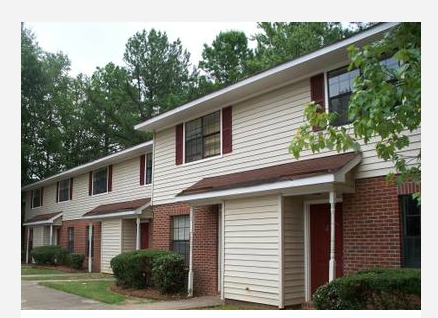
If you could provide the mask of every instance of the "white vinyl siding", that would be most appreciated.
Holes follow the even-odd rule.
[[[122,223],[122,253],[126,252],[133,251],[136,249],[136,220],[132,219],[128,219],[130,220],[123,220]]]
[[[242,199],[225,201],[224,207],[224,298],[230,299],[253,302],[277,306],[279,305],[279,225],[278,196],[270,196],[247,199]]]
[[[37,227],[33,227],[33,247],[44,246],[44,226],[35,226]]]
[[[301,81],[237,104],[232,106],[232,127],[233,149],[231,153],[206,160],[175,166],[175,126],[156,133],[155,145],[154,196],[154,205],[169,203],[173,202],[175,195],[203,178],[259,168],[291,162],[295,160],[288,150],[291,140],[297,129],[303,122],[303,113],[305,106],[310,100],[310,84],[308,79]],[[374,142],[362,147],[363,159],[356,173],[355,178],[365,178],[386,175],[392,167],[391,162],[382,162],[376,155]],[[410,134],[411,146],[412,151],[404,152],[414,154],[420,147],[420,130]],[[309,150],[302,153],[301,159],[307,159],[335,154],[336,151],[324,151],[314,154]]]
[[[38,215],[58,212],[63,211],[63,221],[78,219],[91,210],[100,205],[124,201],[129,201],[151,196],[151,185],[146,185],[140,186],[139,182],[140,174],[139,166],[140,164],[140,156],[120,163],[113,164],[113,176],[112,180],[113,184],[111,192],[90,196],[88,194],[88,187],[89,177],[88,172],[73,178],[73,200],[57,203],[56,200],[56,182],[51,185],[44,187],[44,205],[38,208],[30,209],[30,190],[26,194],[26,220]]]
[[[109,220],[103,220],[101,223],[101,272],[106,273],[112,273],[110,262],[112,258],[121,253],[121,240],[122,228],[121,219],[113,219]]]
[[[304,252],[304,221],[303,202],[302,197],[284,197],[283,202],[283,212],[284,250],[284,305],[287,306],[304,303],[305,298],[305,283]]]

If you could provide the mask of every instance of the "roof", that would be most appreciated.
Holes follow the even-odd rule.
[[[50,177],[46,178],[25,186],[20,190],[26,191],[57,182],[65,179],[70,178],[107,165],[116,163],[124,161],[135,157],[142,154],[150,148],[152,150],[153,141],[149,141],[126,149],[121,151],[104,157],[93,161],[83,165],[78,166],[73,168]]]
[[[137,210],[143,207],[147,207],[150,202],[150,198],[143,198],[140,199],[109,204],[101,205],[88,212],[83,215],[83,217],[111,216],[123,212],[133,212],[130,214],[135,214]]]
[[[278,182],[283,181],[288,181],[306,178],[336,172],[358,156],[355,152],[346,153],[318,158],[298,161],[274,166],[230,174],[213,177],[205,178],[179,193],[177,196],[181,196],[222,190],[245,187]]]
[[[26,221],[25,221],[23,225],[45,224],[47,224],[53,223],[54,220],[62,216],[62,212],[56,212],[54,213],[38,215]]]
[[[229,86],[218,90],[182,105],[174,109],[135,125],[135,129],[145,131],[155,131],[164,129],[183,121],[198,116],[200,112],[212,111],[230,105],[234,104],[269,91],[312,76],[331,65],[344,62],[348,60],[347,47],[353,44],[360,46],[365,44],[382,38],[386,31],[396,26],[399,23],[382,23],[352,36],[302,56],[249,77]]]

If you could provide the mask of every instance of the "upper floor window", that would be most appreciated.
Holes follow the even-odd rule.
[[[421,209],[417,202],[417,200],[413,199],[412,195],[405,195],[400,198],[402,229],[402,244],[403,266],[408,267],[421,268]]]
[[[70,198],[70,179],[65,179],[67,180],[60,181],[59,184],[59,190],[58,197],[60,202],[64,201],[68,201]]]
[[[107,192],[108,192],[108,167],[104,167],[93,171],[93,195],[102,193]]]
[[[146,175],[145,181],[146,179],[146,184],[151,184],[152,180],[152,153],[148,153],[146,156],[145,165],[146,163],[146,167],[145,171]]]
[[[214,156],[220,154],[221,140],[220,115],[220,111],[218,111],[185,123],[185,163],[190,162]]]
[[[337,114],[337,117],[333,125],[343,125],[349,123],[348,116],[348,108],[350,97],[353,87],[354,78],[359,75],[359,70],[355,69],[348,72],[348,67],[344,67],[333,71],[328,72],[328,93],[329,111]]]
[[[42,206],[42,202],[43,202],[42,198],[43,194],[43,188],[40,188],[32,190],[31,204],[31,208],[34,208]]]

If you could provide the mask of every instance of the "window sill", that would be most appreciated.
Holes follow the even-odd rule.
[[[108,191],[106,192],[104,192],[96,194],[92,194],[91,197],[97,197],[105,195],[109,193]]]
[[[188,166],[204,162],[213,161],[211,160],[219,159],[223,157],[223,154],[219,154],[221,155],[218,155],[202,159],[181,164],[180,166]]]
[[[69,198],[69,200],[59,201],[56,203],[63,204],[71,201]]]

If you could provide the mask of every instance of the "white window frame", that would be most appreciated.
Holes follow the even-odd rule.
[[[61,203],[70,201],[70,194],[71,180],[69,179],[63,179],[65,180],[58,181],[58,194],[57,192],[58,199],[58,203]],[[65,182],[66,180],[68,183],[68,191],[67,200],[61,200],[61,195],[60,197],[61,189],[61,182]]]
[[[42,190],[42,187],[35,189],[31,191],[31,209],[35,209],[39,208],[43,206],[42,202],[43,194],[41,190]],[[36,206],[34,206],[34,196],[35,190],[39,190],[40,192],[40,196],[39,194],[40,200],[40,205]]]
[[[92,190],[91,192],[92,196],[97,196],[109,193],[108,191],[109,181],[109,165],[107,166],[96,169],[95,168],[92,172]],[[106,168],[107,170],[106,188],[106,191],[100,193],[94,194],[94,177],[95,171],[96,171]]]
[[[152,184],[153,172],[153,153],[151,152],[149,152],[145,154],[145,158],[144,175],[144,185],[148,185]],[[148,171],[148,155],[152,156],[151,157],[151,176],[149,184],[147,181]]]

